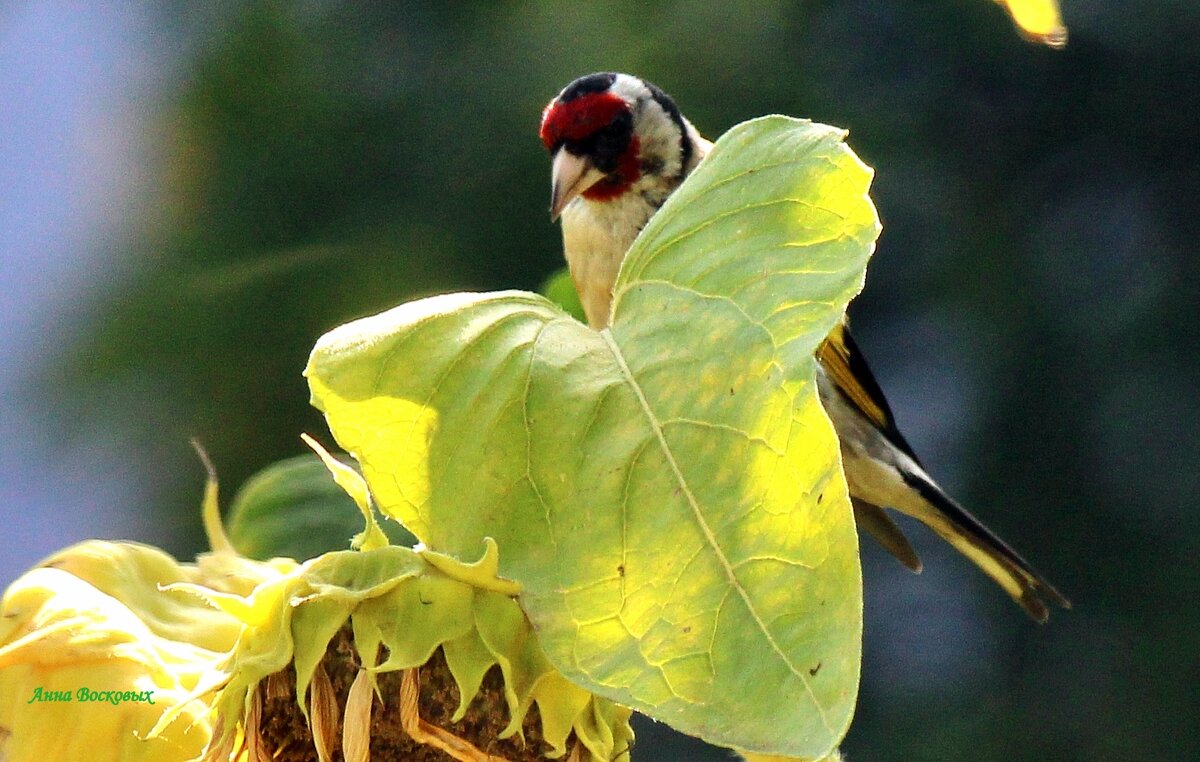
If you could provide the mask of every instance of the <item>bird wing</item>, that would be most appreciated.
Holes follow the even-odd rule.
[[[919,460],[910,446],[895,425],[893,414],[881,388],[872,373],[864,357],[851,336],[847,320],[843,319],[829,334],[817,351],[817,356],[829,377],[850,403],[879,429],[891,444],[919,464]]]
[[[901,496],[897,508],[924,523],[1000,585],[1037,622],[1046,622],[1049,612],[1043,598],[1060,607],[1070,609],[1071,603],[1049,581],[1033,569],[1019,554],[949,496],[922,471],[911,472],[901,471],[900,476],[921,500],[910,501]]]
[[[843,448],[843,458],[858,525],[870,533],[904,564],[915,571],[920,568],[914,552],[882,509],[888,506],[920,520],[970,560],[1008,592],[1036,621],[1045,622],[1049,613],[1043,598],[1065,609],[1071,603],[1014,550],[954,500],[924,472],[912,450],[897,429],[887,402],[844,322],[835,327],[817,352],[826,378],[840,392],[839,403],[828,409],[840,436],[856,436],[859,447]],[[865,420],[856,425],[856,415]]]

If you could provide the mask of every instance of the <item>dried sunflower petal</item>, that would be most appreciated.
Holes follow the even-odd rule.
[[[575,748],[585,749],[584,758],[607,761],[626,758],[632,735],[628,725],[629,711],[570,684],[549,664],[516,601],[503,591],[516,589],[510,581],[482,577],[484,570],[495,569],[495,545],[490,542],[481,561],[468,565],[440,555],[433,564],[419,551],[393,546],[325,554],[259,586],[239,602],[227,596],[209,594],[224,611],[240,618],[245,628],[227,663],[228,679],[215,703],[225,732],[212,740],[215,749],[249,721],[247,697],[278,683],[280,674],[293,670],[297,709],[308,718],[309,732],[322,759],[331,758],[340,740],[342,752],[357,757],[369,752],[371,739],[360,727],[363,716],[370,718],[377,680],[399,672],[408,681],[441,650],[460,698],[455,718],[461,719],[489,670],[497,666],[502,676],[506,716],[500,718],[491,741],[519,736],[527,714],[536,705],[541,720],[540,733],[547,756],[560,757]],[[456,735],[453,727],[436,727],[408,712],[408,735],[439,748],[455,748],[472,760],[483,742]],[[328,657],[341,636],[352,642],[354,676],[335,689],[325,668],[336,669]],[[378,715],[386,718],[400,701],[399,690],[393,695],[383,691]],[[346,718],[339,739],[335,726],[339,717]],[[332,700],[346,707],[340,713]]]

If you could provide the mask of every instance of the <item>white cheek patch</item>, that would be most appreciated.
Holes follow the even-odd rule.
[[[640,141],[640,152],[642,156],[661,164],[655,173],[661,178],[677,178],[682,172],[680,148],[682,137],[678,124],[662,107],[642,80],[625,74],[618,74],[609,91],[624,99],[629,105],[633,116],[635,133]]]
[[[634,113],[635,129],[641,141],[641,154],[662,160],[662,166],[658,174],[664,177],[674,178],[681,174],[681,153],[680,149],[682,136],[678,125],[656,100],[650,98],[641,102],[638,112]]]
[[[640,79],[624,74],[618,73],[609,91],[621,97],[632,106],[645,99],[652,99],[651,92]]]

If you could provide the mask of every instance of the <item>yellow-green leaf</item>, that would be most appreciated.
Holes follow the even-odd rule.
[[[649,224],[632,248],[615,288],[613,327],[597,334],[532,293],[457,294],[425,299],[336,329],[318,341],[305,374],[337,440],[359,460],[381,512],[396,517],[433,550],[464,558],[475,556],[485,536],[500,546],[500,574],[523,585],[520,600],[554,666],[573,682],[710,741],[750,751],[818,759],[833,750],[848,726],[856,696],[860,660],[861,585],[855,532],[835,434],[817,399],[813,352],[859,289],[879,226],[867,193],[871,175],[832,127],[769,116],[734,127]]]

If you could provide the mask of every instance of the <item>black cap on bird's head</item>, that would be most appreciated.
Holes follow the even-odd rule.
[[[652,182],[663,177],[680,178],[693,150],[686,123],[672,100],[657,87],[633,76],[616,73],[596,73],[579,78],[567,86],[543,111],[540,136],[553,158],[551,214],[555,219],[567,204],[578,198],[602,202],[619,198],[645,178]]]

